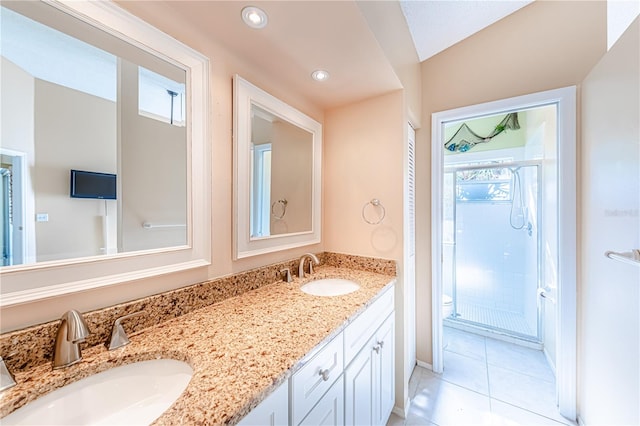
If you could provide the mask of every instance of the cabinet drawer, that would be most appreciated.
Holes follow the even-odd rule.
[[[345,365],[348,365],[382,323],[394,309],[394,286],[391,286],[367,309],[355,319],[352,323],[348,325],[344,331]]]
[[[344,352],[342,332],[322,348],[307,361],[302,361],[306,364],[291,377],[291,415],[292,423],[297,425],[316,404],[332,385],[341,375],[344,368],[343,355]]]

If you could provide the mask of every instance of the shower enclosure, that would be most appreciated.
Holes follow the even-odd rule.
[[[444,185],[443,272],[443,287],[445,296],[451,297],[453,302],[453,313],[444,323],[452,326],[477,328],[534,342],[541,342],[541,325],[537,291],[541,284],[541,210],[540,206],[541,170],[539,162],[533,161],[455,165],[445,167]]]

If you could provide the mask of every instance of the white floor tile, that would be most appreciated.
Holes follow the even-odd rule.
[[[493,421],[493,424],[497,426],[509,426],[513,425],[532,426],[560,426],[565,423],[558,422],[546,417],[538,415],[529,411],[523,409],[503,402],[495,399],[491,399],[491,409]],[[567,424],[572,424],[568,422]]]
[[[555,378],[541,351],[445,327],[445,338],[449,338],[449,344],[444,352],[444,373],[440,375],[421,367],[416,367],[410,381],[410,394],[412,399],[407,420],[396,419],[387,426],[414,425],[485,425],[508,426],[523,425],[527,426],[544,425],[554,426],[576,424],[560,416],[555,405]]]
[[[489,365],[489,380],[490,394],[492,398],[511,404],[555,420],[563,421],[563,417],[559,415],[555,402],[555,387],[554,383],[539,379],[529,375],[521,374],[510,369]]]
[[[412,401],[406,425],[416,425],[434,423],[440,426],[453,425],[491,425],[490,401],[488,397],[445,381],[435,375],[429,376],[424,374],[421,382],[420,389]]]
[[[479,361],[479,360],[448,351],[444,351],[444,371],[442,375],[442,379],[468,389],[489,396],[489,386],[487,374],[487,365],[485,361]]]
[[[417,390],[422,374],[423,367],[416,366],[410,378],[409,383],[409,398],[413,398]]]
[[[553,373],[547,362],[545,357],[542,351],[528,348],[508,342],[487,338],[486,342],[487,364],[493,365],[530,375],[545,381],[554,382],[555,378]]]
[[[469,333],[449,327],[443,327],[443,338],[446,345],[445,350],[477,359],[482,361],[486,360],[485,337]]]

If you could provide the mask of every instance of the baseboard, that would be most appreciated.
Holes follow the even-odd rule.
[[[403,419],[406,419],[408,415],[410,406],[410,400],[408,397],[404,404],[404,410],[398,406],[394,406],[391,413],[395,414]]]
[[[433,367],[432,364],[427,363],[419,360],[417,360],[417,365],[423,368],[430,369],[428,370],[433,371]]]

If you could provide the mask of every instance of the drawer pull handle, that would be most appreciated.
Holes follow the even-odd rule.
[[[329,376],[330,372],[328,369],[322,369],[319,371],[319,375],[322,377],[323,381],[327,381],[329,380]]]
[[[384,341],[379,341],[377,342],[381,349],[382,347],[383,349],[384,343]]]
[[[379,354],[381,347],[380,343],[379,345],[378,343],[377,345],[373,347],[373,350],[378,354]]]

